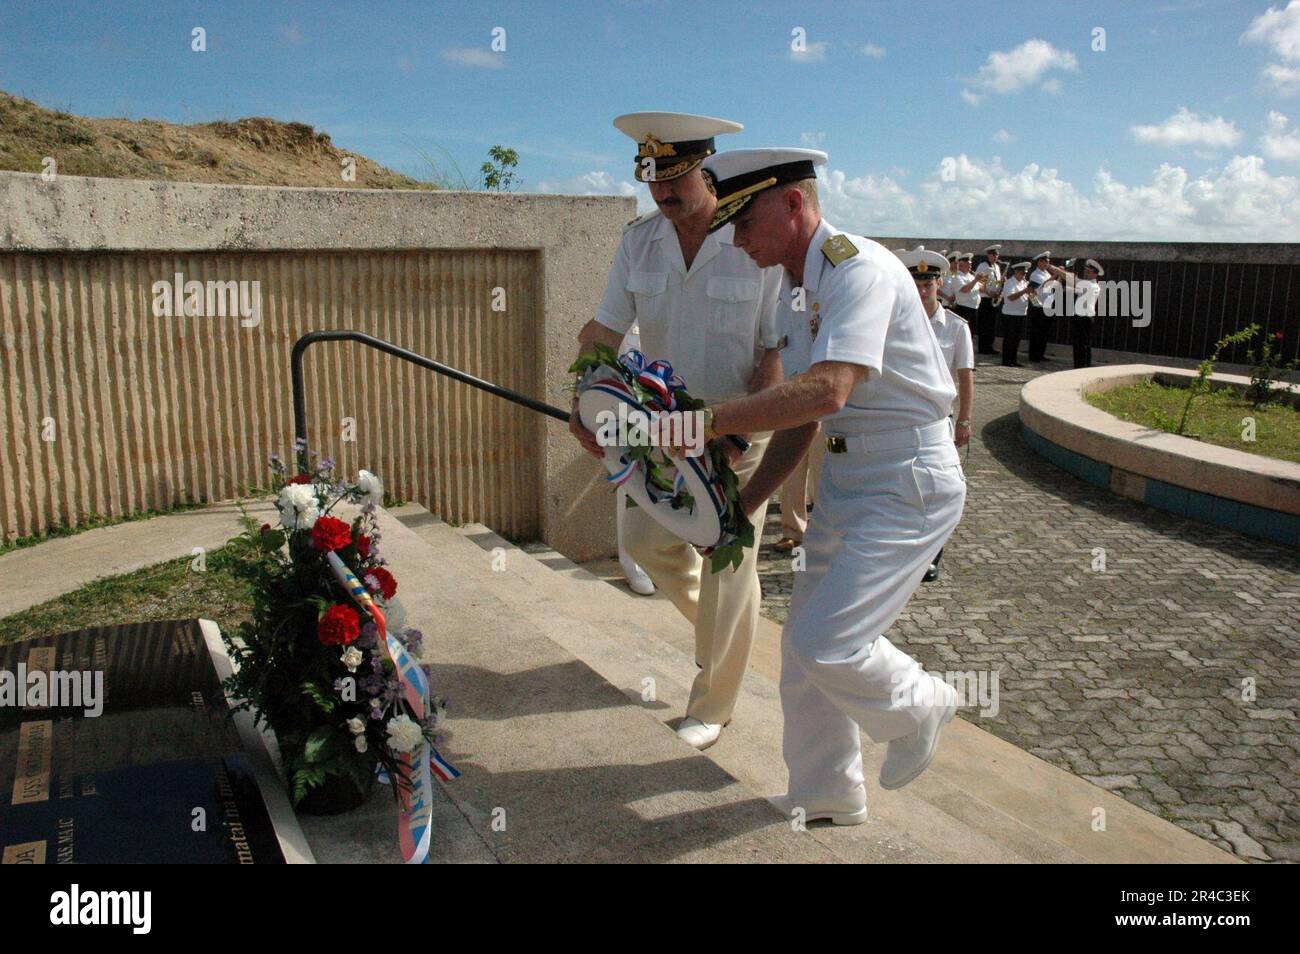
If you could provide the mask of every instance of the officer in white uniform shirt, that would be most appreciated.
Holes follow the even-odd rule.
[[[971,437],[974,390],[975,360],[971,335],[967,323],[954,312],[944,308],[939,299],[939,290],[945,282],[942,276],[947,264],[935,253],[919,247],[900,255],[900,259],[912,275],[924,309],[929,316],[958,395],[949,417],[953,424],[955,445],[959,448],[968,445]],[[922,580],[927,583],[937,580],[942,552],[941,548]]]
[[[980,290],[976,274],[971,268],[972,252],[961,252],[954,259],[955,269],[950,275],[945,287],[947,293],[945,297],[952,301],[952,309],[967,323],[972,335],[977,327]]]
[[[1097,305],[1100,295],[1100,280],[1104,273],[1102,265],[1095,259],[1087,258],[1083,266],[1083,277],[1079,278],[1064,269],[1048,264],[1047,269],[1054,278],[1049,284],[1053,287],[1053,313],[1066,316],[1070,322],[1072,347],[1073,367],[1083,369],[1092,365],[1092,352],[1091,345],[1094,321],[1097,316]],[[1066,262],[1068,267],[1075,262]]]
[[[1002,323],[1002,366],[1020,367],[1017,357],[1024,330],[1024,325],[1029,306],[1029,295],[1032,290],[1027,275],[1030,266],[1030,262],[1021,262],[1012,266],[1012,275],[1005,280],[1002,289],[1003,298],[1001,307]]]
[[[978,353],[988,355],[996,354],[994,346],[998,328],[998,309],[995,303],[999,297],[1001,283],[1006,275],[999,261],[1000,244],[991,244],[984,249],[985,260],[976,267],[975,272],[980,279],[979,291],[980,297],[977,326]]]
[[[1032,291],[1029,296],[1028,315],[1028,360],[1032,363],[1045,362],[1050,322],[1047,309],[1051,302],[1052,287],[1043,288],[1053,279],[1049,269],[1051,262],[1050,251],[1043,251],[1034,257],[1033,266],[1028,278]]]
[[[703,411],[706,434],[775,430],[764,461],[741,494],[745,509],[756,509],[801,458],[821,421],[827,446],[814,515],[805,538],[807,568],[796,574],[788,620],[783,632],[781,692],[785,724],[783,751],[789,772],[788,811],[853,825],[867,818],[859,730],[888,745],[879,784],[899,788],[920,774],[933,758],[941,727],[956,713],[957,693],[924,670],[883,635],[901,612],[932,560],[960,519],[966,488],[947,417],[956,393],[939,344],[907,270],[887,248],[860,236],[839,232],[821,218],[814,168],[827,160],[824,153],[802,149],[764,149],[719,153],[706,163],[717,179],[719,208],[714,227],[734,221],[734,242],[761,266],[784,265],[781,308],[788,345],[781,354],[789,380],[763,391],[708,407]]]
[[[781,277],[780,268],[761,269],[732,244],[730,229],[709,233],[717,200],[699,165],[715,149],[714,136],[741,130],[739,123],[679,113],[635,113],[617,117],[614,125],[637,142],[636,175],[648,184],[658,209],[628,225],[616,253],[604,296],[595,317],[580,332],[580,353],[590,351],[596,341],[615,348],[634,323],[640,330],[640,349],[648,360],[668,360],[694,397],[711,402],[737,397],[782,380],[775,312]],[[700,749],[713,744],[732,715],[759,621],[761,592],[757,571],[757,546],[748,550],[741,566],[713,573],[693,547],[670,533],[638,507],[622,512],[622,542],[627,554],[695,627],[697,674],[678,735]],[[758,430],[740,435],[752,442],[745,453],[730,440],[727,448],[742,486],[758,465],[770,435]],[[569,428],[594,457],[604,452],[577,418],[576,404]],[[752,518],[761,532],[767,496]]]

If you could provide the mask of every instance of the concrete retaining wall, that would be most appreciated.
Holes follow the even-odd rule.
[[[623,224],[636,214],[633,199],[477,193],[223,186],[0,173],[0,528],[6,540],[95,514],[115,516],[195,499],[221,500],[266,483],[266,456],[293,446],[288,352],[298,336],[317,327],[359,329],[553,404],[568,405],[563,390],[578,328],[594,313]],[[613,548],[612,507],[595,468],[557,422],[351,343],[326,343],[306,354],[311,445],[352,473],[361,466],[382,474],[393,491],[457,522],[480,521],[514,537],[538,536],[574,559],[592,558]],[[155,282],[240,282],[261,305],[256,317],[156,315]]]
[[[1020,416],[1026,441],[1048,459],[1088,481],[1144,503],[1269,540],[1300,546],[1300,464],[1226,448],[1121,420],[1089,404],[1083,395],[1161,377],[1165,381],[1195,379],[1195,373],[1149,365],[1124,365],[1106,368],[1087,368],[1044,375],[1029,382],[1021,391]],[[1215,374],[1214,381],[1223,386],[1245,386],[1250,379],[1234,375]]]

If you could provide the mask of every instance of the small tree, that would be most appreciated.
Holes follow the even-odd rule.
[[[489,149],[489,161],[483,163],[480,169],[483,189],[490,191],[513,191],[517,178],[514,171],[518,163],[518,155],[516,151],[498,144]]]
[[[1211,356],[1199,363],[1197,378],[1188,386],[1188,395],[1180,419],[1175,423],[1170,416],[1158,409],[1153,409],[1151,413],[1156,425],[1162,429],[1183,436],[1194,400],[1200,395],[1208,392],[1210,388],[1210,378],[1213,372],[1215,363],[1219,358],[1223,350],[1233,345],[1249,342],[1259,330],[1259,325],[1253,324],[1219,340]]]
[[[1280,330],[1271,334],[1264,334],[1262,347],[1257,357],[1254,347],[1247,351],[1247,361],[1252,367],[1251,383],[1247,389],[1247,395],[1254,409],[1278,399],[1285,393],[1285,389],[1275,389],[1272,382],[1286,377],[1295,371],[1300,359],[1294,359],[1285,365],[1280,363],[1283,334]]]

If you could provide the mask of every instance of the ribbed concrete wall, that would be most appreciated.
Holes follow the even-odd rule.
[[[561,404],[579,328],[595,312],[622,225],[635,213],[632,199],[547,196],[213,186],[0,173],[0,531],[6,540],[97,515],[118,516],[193,500],[220,500],[265,485],[270,452],[292,457],[291,347],[300,335],[319,328],[360,330],[549,403]],[[305,362],[310,443],[350,475],[363,466],[382,475],[391,491],[455,522],[480,521],[510,537],[540,537],[575,560],[607,554],[615,548],[609,487],[561,423],[354,343],[329,341],[309,348]],[[261,308],[257,323],[246,327],[238,317],[155,316],[153,285],[180,273],[186,281],[259,282]],[[349,417],[355,441],[343,440]]]
[[[0,255],[0,319],[5,345],[2,364],[6,388],[0,418],[0,521],[10,534],[27,534],[92,513],[118,515],[199,500],[226,499],[267,483],[266,458],[273,450],[291,457],[293,434],[288,357],[293,342],[308,330],[338,328],[361,330],[524,393],[538,393],[538,255],[530,252],[439,252]],[[506,448],[536,447],[538,429],[529,411],[352,343],[323,343],[306,353],[310,441],[351,475],[362,465],[383,474],[395,495],[424,502],[451,521],[479,520],[514,536],[535,536],[539,528],[539,456],[505,453]],[[172,282],[177,271],[187,280],[259,282],[261,309],[259,324],[244,328],[237,317],[155,317],[151,287],[159,279]],[[490,306],[497,287],[508,308],[495,313]]]

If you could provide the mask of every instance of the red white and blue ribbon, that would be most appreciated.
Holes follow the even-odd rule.
[[[404,790],[399,787],[400,809],[398,823],[399,840],[404,861],[409,864],[423,864],[428,862],[432,825],[432,802],[431,761],[435,756],[446,765],[423,737],[411,753],[395,753],[409,786]],[[401,696],[413,720],[422,724],[430,708],[428,679],[425,672],[412,658],[400,641],[388,632],[384,615],[369,593],[336,553],[332,551],[326,554],[327,561],[342,587],[373,619],[397,674]],[[448,780],[459,774],[452,770]]]

